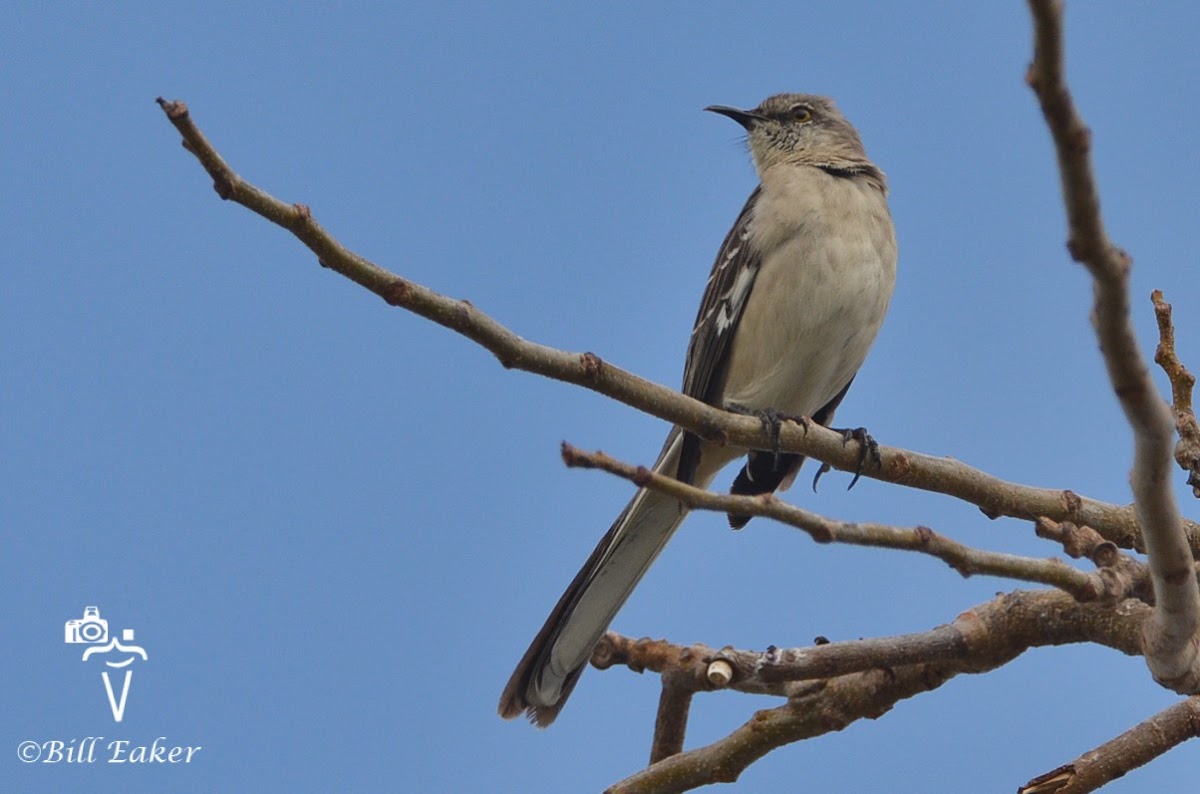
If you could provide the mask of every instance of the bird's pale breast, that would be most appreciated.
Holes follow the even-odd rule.
[[[860,368],[883,320],[894,287],[897,253],[894,231],[882,189],[867,177],[833,175],[813,166],[780,165],[767,170],[763,176],[763,190],[751,227],[752,242],[766,253],[733,342],[726,382],[740,385],[737,390],[724,393],[723,402],[758,408],[772,408],[791,414],[811,415],[832,399]]]

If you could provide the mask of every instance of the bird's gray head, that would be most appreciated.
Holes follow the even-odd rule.
[[[704,109],[732,118],[746,129],[748,146],[759,174],[777,163],[785,162],[851,170],[877,170],[870,162],[856,130],[841,114],[832,100],[826,97],[803,94],[778,94],[768,98],[751,111],[724,106],[710,106]]]

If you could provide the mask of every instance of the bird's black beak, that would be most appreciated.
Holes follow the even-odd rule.
[[[738,123],[748,131],[757,124],[765,120],[765,117],[754,111],[747,111],[727,106],[715,105],[704,108],[704,110],[720,114],[729,117]]]

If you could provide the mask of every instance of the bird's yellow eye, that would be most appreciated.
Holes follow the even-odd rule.
[[[792,108],[792,116],[793,120],[803,123],[811,120],[813,115],[811,109],[805,105],[798,105]]]

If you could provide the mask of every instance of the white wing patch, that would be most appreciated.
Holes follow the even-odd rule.
[[[739,317],[757,273],[757,267],[743,267],[735,274],[734,282],[726,293],[722,295],[719,304],[720,308],[716,320],[717,333],[724,333],[733,322],[734,318]]]

